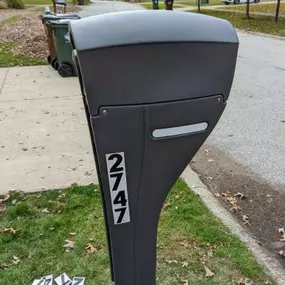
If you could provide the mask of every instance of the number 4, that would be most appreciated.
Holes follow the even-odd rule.
[[[119,191],[116,196],[113,202],[114,205],[120,204],[122,206],[126,206],[127,202],[127,200],[125,196],[125,191],[123,190],[124,191]]]

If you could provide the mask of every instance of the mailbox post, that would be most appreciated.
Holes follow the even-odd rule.
[[[116,285],[154,285],[156,281],[156,252],[157,228],[160,211],[169,191],[184,169],[214,128],[224,111],[231,87],[234,74],[238,47],[237,34],[227,21],[211,17],[191,13],[160,11],[134,11],[106,14],[70,22],[70,34],[82,92],[101,187],[111,264],[112,278]]]

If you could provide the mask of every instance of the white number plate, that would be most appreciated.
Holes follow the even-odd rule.
[[[72,285],[84,285],[85,279],[84,277],[74,277],[72,283]]]
[[[66,273],[64,273],[62,274],[56,278],[55,279],[54,281],[58,284],[56,285],[71,285],[72,283],[71,279],[70,279]]]
[[[114,221],[115,224],[121,224],[130,222],[129,204],[128,197],[127,185],[126,174],[125,161],[124,152],[119,152],[121,153],[116,153],[106,154],[106,158],[108,173],[109,184],[111,196]]]

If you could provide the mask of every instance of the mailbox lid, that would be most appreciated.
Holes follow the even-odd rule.
[[[194,13],[174,11],[159,11],[140,10],[136,11],[130,11],[111,13],[85,18],[75,22],[71,22],[70,25],[75,48],[79,51],[125,45],[132,45],[146,43],[173,42],[205,42],[238,43],[238,38],[236,33],[231,24],[226,20]]]
[[[238,45],[236,44],[214,43],[157,43],[153,44],[123,46],[80,52],[77,55],[79,66],[79,76],[82,80],[84,87],[83,94],[87,101],[90,113],[95,116],[98,112],[99,108],[103,106],[118,106],[123,105],[146,104],[184,100],[219,95],[223,96],[224,102],[228,98],[234,75]]]

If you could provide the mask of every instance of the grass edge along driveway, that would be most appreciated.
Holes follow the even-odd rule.
[[[74,185],[66,189],[48,191],[31,194],[24,194],[20,192],[11,192],[0,205],[0,284],[8,284],[27,285],[32,279],[51,274],[55,276],[65,272],[71,277],[76,276],[86,276],[86,285],[110,284],[110,272],[100,193],[97,185],[79,186]],[[158,232],[158,254],[157,281],[159,285],[189,284],[204,285],[235,285],[247,278],[254,281],[255,285],[275,284],[270,278],[265,275],[261,267],[257,264],[249,250],[206,208],[197,195],[190,191],[183,180],[179,179],[168,196],[161,213]],[[206,267],[213,273],[212,277],[206,275]],[[70,246],[64,247],[70,241]]]

